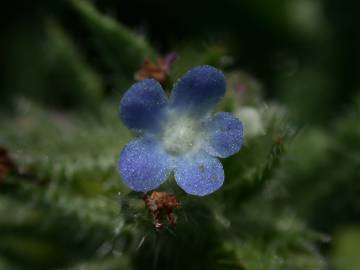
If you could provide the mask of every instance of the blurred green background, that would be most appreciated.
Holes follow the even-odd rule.
[[[0,174],[0,269],[223,269],[264,270],[319,269],[360,270],[360,136],[360,2],[353,0],[301,0],[145,1],[86,0],[26,1],[16,0],[3,4],[1,20],[0,125]],[[202,198],[185,195],[171,180],[160,189],[176,194],[183,206],[176,213],[179,222],[176,229],[168,227],[157,233],[139,193],[132,192],[123,185],[116,168],[118,153],[133,136],[118,119],[118,106],[121,96],[135,80],[146,59],[154,64],[171,52],[177,55],[175,63],[165,73],[164,87],[169,93],[174,82],[191,67],[208,63],[223,70],[227,79],[227,94],[218,109],[234,112],[245,124],[245,144],[239,154],[223,161],[226,178],[224,187],[212,195]]]

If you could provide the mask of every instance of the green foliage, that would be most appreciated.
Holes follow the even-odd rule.
[[[131,265],[136,269],[142,269],[150,264],[153,268],[165,267],[175,269],[195,269],[205,265],[211,269],[321,269],[321,260],[315,249],[310,247],[314,238],[313,233],[305,228],[296,218],[287,215],[289,209],[285,204],[280,208],[277,201],[281,192],[269,182],[281,164],[286,143],[290,138],[287,130],[292,130],[283,118],[283,112],[274,105],[265,110],[261,118],[266,130],[265,134],[250,138],[239,155],[225,161],[226,185],[214,195],[204,198],[191,197],[171,183],[162,189],[174,192],[182,202],[182,208],[177,212],[178,222],[176,229],[168,228],[161,232],[155,232],[150,218],[139,195],[130,193],[122,184],[116,172],[116,157],[129,136],[117,118],[114,104],[106,103],[100,107],[101,113],[97,117],[84,114],[66,114],[47,111],[25,100],[20,100],[15,121],[2,125],[2,141],[12,150],[15,161],[29,175],[9,177],[2,187],[2,212],[4,216],[10,204],[15,210],[0,225],[2,233],[0,249],[11,258],[19,258],[14,265],[21,268],[26,265],[35,269],[61,267],[85,267],[101,269]],[[283,142],[276,141],[277,136],[282,136]],[[22,245],[18,246],[19,239],[23,239]],[[29,230],[35,232],[28,235]]]
[[[154,56],[154,51],[145,40],[145,39],[138,35],[136,35],[110,17],[100,14],[89,2],[82,0],[70,0],[71,4],[76,8],[81,18],[82,18],[92,34],[92,37],[95,41],[104,59],[111,68],[113,69],[115,78],[119,86],[125,86],[124,80],[130,81],[134,73],[146,57]]]
[[[360,240],[360,232],[358,227],[351,227],[347,228],[341,228],[335,236],[334,241],[336,244],[332,252],[334,269],[341,269],[354,270],[358,268],[360,262],[358,254],[359,254],[359,246],[358,244]]]
[[[86,64],[70,39],[68,38],[59,25],[54,22],[50,21],[47,28],[48,39],[45,45],[46,53],[46,76],[44,80],[45,87],[48,91],[44,94],[46,102],[60,106],[73,108],[82,104],[93,107],[98,106],[98,101],[101,97],[103,92],[103,84],[101,79],[92,69],[88,64]]]

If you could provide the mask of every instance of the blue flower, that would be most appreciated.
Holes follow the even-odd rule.
[[[141,134],[139,138],[134,139],[124,147],[119,160],[119,171],[124,181],[130,188],[136,191],[146,192],[155,189],[165,181],[173,171],[178,185],[186,192],[194,195],[203,196],[213,192],[222,186],[224,179],[224,171],[218,157],[225,158],[239,151],[243,142],[243,127],[240,121],[229,113],[221,112],[211,116],[211,110],[224,95],[226,86],[225,79],[222,72],[210,66],[201,66],[192,69],[185,74],[176,84],[169,99],[166,96],[160,84],[152,79],[144,80],[134,84],[123,96],[120,106],[120,116],[128,128]]]

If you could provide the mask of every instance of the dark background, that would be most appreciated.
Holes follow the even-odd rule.
[[[359,51],[359,19],[357,15],[359,4],[355,1],[312,1],[308,0],[280,1],[235,1],[227,0],[220,3],[213,1],[95,1],[96,6],[102,11],[147,37],[151,44],[162,54],[190,44],[200,50],[207,46],[218,45],[232,58],[226,69],[239,68],[253,74],[264,86],[266,98],[277,98],[289,105],[299,119],[308,123],[325,124],[348,104],[359,87],[360,58]],[[44,92],[56,93],[61,98],[51,102],[70,106],[64,101],[68,85],[56,86],[52,83],[51,74],[43,74],[41,69],[48,69],[47,55],[51,54],[45,47],[47,40],[46,25],[49,20],[55,20],[71,35],[86,61],[103,74],[107,91],[113,87],[111,72],[111,68],[102,62],[94,45],[96,37],[91,36],[83,21],[67,1],[35,1],[23,3],[18,0],[3,8],[2,25],[2,65],[3,69],[2,91],[3,101],[18,93],[39,96]],[[39,77],[38,72],[44,76]]]

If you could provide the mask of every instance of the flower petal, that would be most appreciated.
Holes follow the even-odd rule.
[[[206,125],[206,131],[208,135],[206,136],[204,149],[211,155],[224,158],[237,153],[240,149],[243,143],[243,126],[241,122],[235,117],[231,113],[221,112],[215,115]]]
[[[175,177],[176,181],[181,188],[186,192],[193,195],[202,196],[209,194],[220,188],[222,186],[224,179],[224,171],[222,165],[218,159],[211,156],[206,153],[202,152],[191,158],[183,159],[178,161],[176,165],[175,172]]]
[[[124,95],[120,104],[120,115],[123,121],[129,128],[137,131],[150,130],[156,130],[158,121],[157,120],[163,111],[167,104],[167,99],[161,85],[155,80],[151,79],[147,79],[134,84]]]
[[[155,140],[149,137],[143,137],[132,141],[126,145],[121,153],[119,163],[119,171],[125,183],[132,189],[136,191],[146,192],[156,188],[166,180],[171,172],[170,161],[169,157],[162,149]]]
[[[225,92],[226,85],[224,76],[222,72],[213,67],[205,65],[205,66],[196,67],[187,72],[176,84],[172,92],[171,101],[171,106],[175,109],[180,109],[188,112],[189,113],[205,114],[214,107],[223,96]]]

